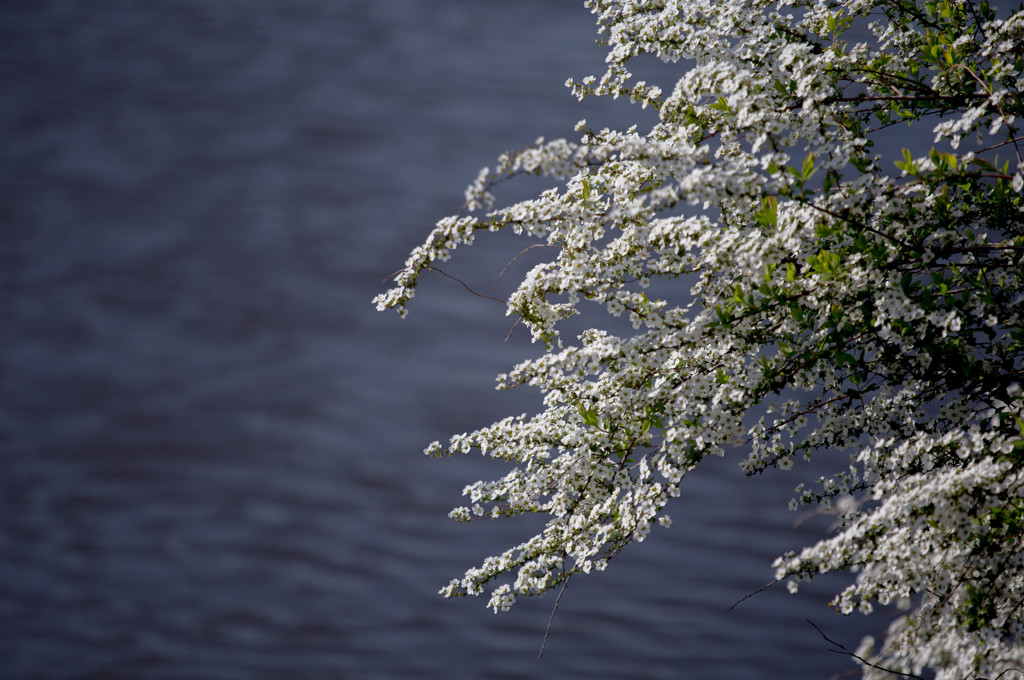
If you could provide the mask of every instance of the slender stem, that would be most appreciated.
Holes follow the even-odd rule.
[[[567,586],[570,576],[564,573],[564,564],[563,567],[563,581],[553,606],[538,655],[538,660],[542,657],[551,629],[554,617],[561,598]]]
[[[845,654],[859,661],[863,664],[879,670],[903,677],[914,678],[918,680],[926,680],[921,676],[894,670],[875,664],[852,652],[843,645],[831,639],[815,624],[810,619],[806,619],[807,623],[814,627],[825,640],[837,648],[829,651]]]
[[[506,300],[487,294],[480,293],[474,290],[462,280],[449,274],[438,268],[428,264],[425,268],[437,272],[446,277],[461,284],[469,292],[477,296],[493,300],[503,304],[507,304]]]
[[[765,584],[755,591],[748,594],[736,602],[725,611],[730,613],[733,609],[746,600],[760,593],[779,582],[779,579],[775,579],[770,582]]]

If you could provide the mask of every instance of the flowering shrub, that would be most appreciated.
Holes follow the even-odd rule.
[[[1024,166],[1017,117],[1024,115],[1024,9],[1001,11],[985,2],[897,0],[588,0],[608,52],[605,75],[567,83],[576,96],[624,96],[659,113],[650,132],[593,130],[579,123],[580,141],[543,142],[503,157],[468,188],[465,210],[440,222],[376,303],[404,314],[420,277],[480,232],[504,229],[552,246],[553,259],[529,270],[506,304],[546,351],[499,377],[500,388],[531,384],[543,391],[543,412],[511,418],[428,447],[428,454],[480,452],[514,464],[501,479],[467,485],[468,504],[450,513],[458,521],[538,512],[549,518],[541,533],[467,571],[441,591],[447,597],[490,592],[489,606],[505,611],[519,598],[558,588],[574,575],[602,569],[627,545],[643,540],[654,523],[670,524],[664,508],[679,492],[680,479],[707,456],[743,450],[748,475],[819,456],[835,462],[836,474],[797,488],[792,506],[820,504],[839,515],[835,534],[774,564],[791,589],[818,573],[846,570],[856,575],[832,603],[843,614],[891,602],[904,610],[882,642],[866,640],[856,654],[866,678],[934,669],[937,678],[994,678],[1024,666],[1024,271]],[[562,322],[579,313],[585,300],[632,321],[633,332],[622,337],[602,329],[593,304],[594,327],[573,339],[562,337]],[[681,78],[668,90],[632,80],[629,62],[644,53],[680,64]],[[494,191],[500,183],[521,173],[551,177],[553,186],[532,200],[496,208]],[[925,146],[901,149],[891,141],[906,126]]]

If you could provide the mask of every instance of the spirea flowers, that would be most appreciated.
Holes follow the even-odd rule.
[[[549,247],[554,257],[529,271],[507,300],[507,313],[526,326],[543,351],[498,378],[501,389],[532,385],[544,395],[542,412],[507,419],[427,448],[432,455],[478,452],[513,464],[502,478],[466,486],[467,505],[450,513],[460,522],[538,512],[548,518],[543,531],[455,578],[441,593],[449,597],[487,593],[496,612],[606,566],[621,550],[671,522],[665,512],[685,474],[709,455],[733,455],[751,477],[771,467],[799,473],[801,461],[818,456],[834,463],[835,474],[798,486],[791,506],[821,505],[840,517],[834,535],[774,563],[791,588],[821,572],[847,571],[852,581],[832,602],[842,615],[896,602],[904,610],[883,641],[865,640],[856,656],[866,678],[933,670],[939,680],[997,676],[1024,667],[1024,217],[1021,117],[1024,113],[1024,10],[1001,11],[984,2],[893,0],[800,1],[688,0],[589,0],[608,50],[606,73],[567,83],[576,96],[620,96],[658,111],[659,121],[648,131],[593,130],[581,121],[578,141],[544,141],[502,157],[467,189],[465,210],[439,222],[376,304],[404,314],[420,278],[481,232],[507,230]],[[496,207],[499,184],[521,173],[549,177],[553,186],[532,200]],[[629,62],[642,53],[682,65],[676,83],[632,83]],[[583,312],[591,327],[574,339],[562,336],[563,321]],[[631,321],[632,334],[614,334],[599,312]],[[906,130],[905,147],[893,146],[893,130]]]

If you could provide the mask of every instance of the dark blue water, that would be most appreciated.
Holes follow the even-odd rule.
[[[462,570],[531,530],[529,523],[458,525],[445,518],[464,484],[502,471],[481,458],[435,461],[420,454],[424,444],[536,406],[535,394],[495,394],[492,376],[536,351],[522,333],[503,343],[510,324],[500,307],[438,277],[425,283],[408,320],[375,312],[369,301],[436,219],[459,208],[464,186],[500,152],[548,136],[568,135],[578,118],[630,124],[628,104],[581,107],[561,86],[565,79],[602,71],[589,14],[574,0],[487,2],[464,0],[149,0],[8,0],[0,9],[0,678],[496,678],[825,678],[851,667],[803,620],[809,617],[850,647],[882,620],[842,619],[825,610],[826,587],[789,597],[780,586],[724,611],[772,577],[771,558],[812,538],[822,523],[799,525],[785,507],[793,476],[746,482],[733,461],[716,462],[687,480],[670,531],[660,530],[601,574],[573,583],[563,597],[543,661],[535,659],[553,599],[523,602],[511,614],[493,615],[480,600],[443,601],[435,591]],[[452,267],[487,288],[516,246],[494,237]]]

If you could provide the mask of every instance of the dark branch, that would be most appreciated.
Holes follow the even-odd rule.
[[[507,304],[506,300],[487,294],[480,293],[474,290],[461,280],[448,274],[442,270],[433,266],[428,265],[424,268],[437,272],[446,277],[461,284],[466,290],[475,295],[481,297],[497,301],[503,304]]]
[[[867,666],[903,677],[914,678],[918,680],[926,680],[923,677],[890,669],[870,662],[862,657],[851,651],[843,645],[831,639],[815,624],[811,620],[806,619],[807,623],[814,627],[826,641],[837,648],[829,651],[848,655]]]
[[[757,590],[748,594],[736,602],[725,611],[730,612],[736,607],[744,601],[760,593],[779,582],[779,579],[774,579],[774,580],[764,585]]]
[[[563,570],[563,582],[553,606],[545,632],[541,647],[538,654],[538,660],[542,657],[550,632],[555,614],[561,598],[568,583],[570,575],[566,575]]]

